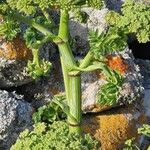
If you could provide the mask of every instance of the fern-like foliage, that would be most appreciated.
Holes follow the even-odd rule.
[[[108,69],[110,73],[109,77],[108,74],[106,77],[107,83],[102,86],[97,94],[97,103],[105,105],[110,105],[110,106],[117,103],[118,102],[119,92],[120,89],[124,80],[123,76],[121,76],[118,72]],[[106,76],[105,72],[104,73]]]
[[[10,8],[15,9],[16,9],[20,12],[24,12],[26,15],[30,15],[35,13],[37,9],[37,8],[34,4],[33,0],[7,0],[7,2],[10,7]]]
[[[126,35],[125,35],[121,32],[120,32],[115,28],[110,28],[105,32],[101,32],[97,30],[95,31],[90,31],[89,34],[89,38],[90,50],[93,52],[95,59],[101,60],[108,54],[110,54],[115,51],[119,51],[124,49],[127,45],[127,39]]]
[[[150,5],[141,1],[130,0],[126,0],[122,7],[121,12],[123,13],[119,14],[113,11],[109,12],[106,18],[108,22],[111,26],[115,27],[122,31],[126,34],[133,33],[135,34],[139,42],[144,43],[150,41]]]
[[[135,138],[131,138],[131,139],[125,141],[125,148],[124,146],[123,150],[140,150],[140,147],[139,149],[137,142],[136,144],[136,139]]]
[[[11,40],[16,37],[19,32],[20,32],[20,28],[18,23],[16,23],[9,17],[5,17],[1,16],[0,19],[1,17],[0,30],[0,36],[1,36],[8,41],[9,40]]]
[[[31,62],[29,59],[27,66],[27,71],[32,78],[35,79],[36,79],[42,76],[47,76],[49,73],[52,66],[52,64],[50,62],[43,60],[40,59],[39,54],[39,49],[32,49],[33,56],[33,60]]]
[[[100,0],[87,0],[86,2],[88,7],[91,7],[97,9],[101,9],[104,5],[104,1]]]
[[[38,63],[33,60],[34,61],[30,61],[29,59],[27,66],[27,71],[29,74],[33,79],[36,79],[42,76],[48,76],[49,73],[52,67],[52,64],[48,61],[42,60],[38,60]]]

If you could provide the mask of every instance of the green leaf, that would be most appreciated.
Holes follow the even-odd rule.
[[[106,79],[107,83],[102,86],[99,90],[97,94],[97,103],[105,105],[110,105],[110,106],[117,103],[118,101],[119,91],[121,87],[124,80],[124,79],[120,74],[115,71],[111,70],[110,69],[106,67],[107,71],[104,68],[103,72],[106,76]]]
[[[43,122],[50,123],[50,124],[54,122],[55,121],[61,120],[65,120],[66,119],[66,115],[65,113],[66,112],[68,108],[65,104],[65,102],[64,104],[65,99],[64,95],[58,95],[54,97],[52,101],[53,102],[51,102],[47,105],[45,105],[41,107],[37,110],[38,111],[34,113],[32,118],[35,124],[39,122]],[[61,106],[56,103],[56,99],[58,100],[61,105]],[[64,109],[63,111],[62,109],[65,108],[65,111],[64,113]],[[62,108],[62,104],[64,106],[63,108]]]
[[[95,59],[99,59],[97,60],[102,61],[101,58],[105,58],[103,57],[105,56],[112,53],[112,52],[116,51],[120,51],[124,49],[126,47],[127,43],[127,37],[120,32],[115,28],[109,28],[107,31],[103,32],[97,30],[95,31],[90,31],[89,34],[89,38],[90,50],[93,52]]]
[[[144,124],[143,127],[139,128],[138,131],[139,134],[142,134],[146,136],[150,137],[150,125],[146,124]]]
[[[18,23],[14,22],[14,20],[13,20],[9,17],[7,17],[1,16],[2,21],[3,20],[0,24],[0,36],[4,37],[2,38],[8,40],[9,41],[16,37],[19,32],[20,34],[20,30],[21,31]]]

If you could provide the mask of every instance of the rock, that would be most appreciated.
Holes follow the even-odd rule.
[[[106,4],[106,5],[109,9],[114,10],[118,12],[121,10],[121,7],[125,0],[105,0]]]
[[[83,117],[83,124],[82,129],[83,127],[84,132],[89,133],[99,141],[100,141],[101,145],[101,150],[118,150],[122,149],[126,140],[132,138],[132,137],[136,137],[136,140],[140,140],[140,139],[137,134],[137,129],[142,126],[142,124],[146,123],[146,117],[144,114],[143,108],[140,102],[140,104],[131,105],[126,107],[123,107],[118,109],[114,109],[107,111],[103,112],[105,113],[91,114],[87,114],[84,116]]]
[[[0,44],[0,62],[1,60],[0,67],[0,88],[5,88],[9,87],[22,85],[28,83],[32,81],[31,77],[29,77],[25,70],[25,68],[27,65],[27,60],[32,58],[32,54],[30,49],[27,48],[24,41],[19,37],[16,38],[12,40],[14,41],[8,42],[7,42],[1,39]]]
[[[9,149],[12,144],[13,143],[14,143],[17,138],[17,137],[21,131],[22,131],[26,128],[30,128],[32,124],[32,115],[33,109],[29,103],[24,101],[22,96],[19,96],[14,93],[9,93],[6,91],[4,91],[0,90],[0,129],[0,149],[7,150]]]
[[[124,80],[124,81],[119,91],[119,95],[116,103],[112,105],[104,105],[97,103],[97,96],[98,92],[101,92],[101,87],[106,83],[105,79],[101,78],[100,78],[99,74],[92,72],[94,73],[89,73],[83,74],[82,79],[82,87],[83,91],[82,96],[82,108],[84,112],[98,112],[109,109],[113,107],[115,107],[119,105],[124,105],[124,104],[128,105],[128,104],[132,103],[137,100],[137,101],[143,98],[144,94],[144,89],[142,85],[142,77],[140,73],[139,67],[134,63],[134,58],[131,51],[127,47],[124,51],[117,53],[115,57],[118,57],[119,55],[123,58],[123,62],[124,63],[128,65],[128,66],[127,70],[125,67],[123,70],[123,64],[121,65],[121,61],[114,69],[115,69],[119,71],[121,73],[125,71],[124,76],[123,74]]]
[[[28,84],[24,85],[20,88],[19,92],[24,95],[26,99],[28,99],[32,100],[32,106],[35,106],[33,107],[38,108],[50,102],[55,94],[60,94],[58,93],[64,92],[63,75],[62,77],[61,65],[59,61],[59,58],[56,58],[55,61],[52,61],[52,65],[53,67],[48,77],[41,78],[35,81]]]
[[[149,119],[149,124],[150,122],[150,89],[145,89],[145,95],[143,104],[145,109],[146,115],[147,115]]]
[[[144,77],[143,82],[143,86],[147,89],[149,89],[150,87],[150,60],[146,59],[148,60],[139,59],[136,59],[136,63],[139,65],[141,72],[142,76]]]
[[[144,77],[143,81],[143,85],[145,89],[144,92],[144,99],[143,103],[146,115],[148,116],[149,124],[150,122],[150,60],[148,60],[136,59],[136,63],[139,65],[141,72],[142,76]]]
[[[23,61],[8,60],[0,58],[1,63],[0,64],[0,88],[6,88],[16,86],[18,86],[29,83],[29,82],[33,81],[31,77],[26,73],[25,69],[27,65],[27,62]]]
[[[30,49],[28,49],[25,43],[25,41],[18,36],[18,37],[15,38],[11,41],[6,41],[2,39],[1,38],[0,45],[0,58],[4,58],[8,60],[26,60],[32,58],[32,53]]]
[[[78,21],[74,19],[71,19],[69,24],[71,37],[75,39],[74,46],[73,44],[73,49],[74,53],[80,56],[85,54],[89,48],[87,40],[88,38],[88,30],[91,29],[98,29],[103,31],[104,30],[107,28],[107,24],[105,20],[105,16],[108,11],[107,7],[100,10],[95,9],[91,8],[84,8],[83,11],[87,13],[89,17],[87,21],[87,23],[81,23]]]

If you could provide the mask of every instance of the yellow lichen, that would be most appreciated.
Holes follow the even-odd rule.
[[[108,111],[104,113],[99,113],[97,116],[97,114],[85,116],[83,120],[83,124],[82,129],[83,127],[84,132],[89,133],[99,141],[101,142],[101,150],[117,150],[122,149],[123,146],[126,140],[132,138],[132,137],[136,137],[137,139],[137,125],[140,125],[146,122],[146,118],[141,112],[141,114],[138,119],[134,119],[134,113],[138,112],[137,111],[133,106],[130,107],[126,108],[121,108],[113,110]]]
[[[28,49],[25,43],[26,42],[21,39],[22,38],[17,37],[15,38],[11,41],[3,42],[0,49],[0,57],[3,58],[4,58],[8,60],[26,60],[32,58],[32,53],[30,49]]]

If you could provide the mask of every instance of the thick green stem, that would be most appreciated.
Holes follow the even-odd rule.
[[[81,126],[80,128],[81,120],[81,83],[80,76],[69,76],[68,74],[71,68],[72,68],[75,66],[77,66],[75,59],[73,55],[68,41],[69,35],[69,25],[68,27],[69,21],[69,15],[67,11],[63,10],[61,10],[60,23],[59,29],[59,33],[58,37],[62,39],[63,41],[63,42],[58,44],[59,49],[60,53],[60,57],[61,61],[63,74],[65,87],[66,95],[66,96],[70,110],[70,114],[75,118],[75,120],[68,116],[68,123],[70,124],[69,128],[71,133],[74,132],[80,134],[81,132]],[[76,120],[78,121],[75,121]]]
[[[70,76],[69,79],[70,77],[69,84],[70,89],[69,93],[70,92],[69,96],[69,100],[70,114],[75,118],[77,122],[71,118],[68,117],[68,121],[70,126],[70,132],[72,133],[76,133],[81,134],[81,77],[79,76]]]
[[[69,25],[68,27],[69,21],[69,15],[67,11],[61,10],[60,23],[59,28],[59,32],[58,37],[64,41],[62,43],[58,43],[59,51],[60,49],[60,54],[61,58],[65,61],[65,65],[67,68],[68,69],[72,68],[70,67],[72,66],[76,66],[76,62],[71,50],[68,40],[69,34]]]

